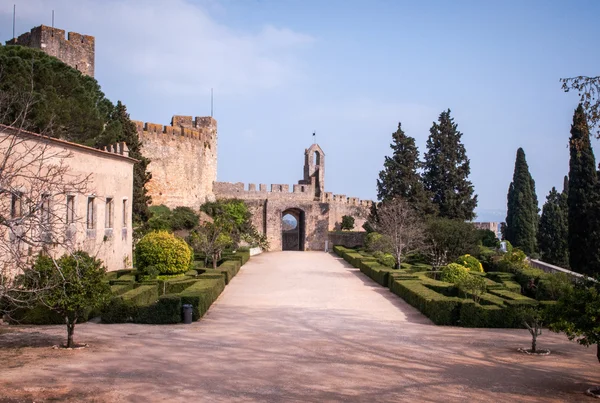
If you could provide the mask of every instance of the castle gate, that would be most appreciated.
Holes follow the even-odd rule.
[[[282,212],[282,217],[281,224],[282,250],[286,251],[304,251],[305,247],[304,243],[305,239],[305,230],[306,226],[305,221],[305,214],[303,210],[296,208],[291,208]]]

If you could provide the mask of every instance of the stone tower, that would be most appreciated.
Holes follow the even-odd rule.
[[[95,61],[95,37],[72,32],[67,33],[69,38],[65,39],[65,30],[63,30],[42,25],[31,29],[31,31],[23,34],[18,37],[6,42],[7,45],[17,45],[39,49],[49,55],[57,58],[66,64],[80,71],[82,74],[94,77]]]
[[[324,177],[325,155],[323,151],[318,144],[313,144],[307,149],[305,151],[304,178],[299,183],[313,186],[315,194],[315,199],[320,199],[324,192]]]

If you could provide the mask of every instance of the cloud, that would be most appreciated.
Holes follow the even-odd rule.
[[[50,3],[40,0],[17,1],[18,31],[24,32],[41,23],[48,25],[52,9],[56,10],[56,26],[69,30],[96,36],[96,66],[97,76],[110,85],[116,80],[126,85],[142,85],[147,88],[143,92],[172,96],[192,97],[199,92],[205,93],[207,88],[215,87],[221,95],[244,95],[259,90],[278,88],[303,78],[296,53],[314,41],[312,37],[289,29],[266,25],[253,32],[241,32],[219,23],[201,6],[182,0],[159,1],[113,0],[94,1],[90,0],[71,1],[57,0]],[[11,9],[0,9],[0,18],[7,22]]]

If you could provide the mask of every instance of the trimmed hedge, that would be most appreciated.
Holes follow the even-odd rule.
[[[240,261],[236,260],[227,260],[222,263],[216,270],[224,274],[225,279],[225,283],[228,284],[235,275],[239,272],[241,265]]]
[[[334,246],[333,251],[378,283],[387,287],[394,293],[419,310],[433,321],[436,325],[455,325],[469,327],[479,327],[506,328],[523,327],[521,312],[522,307],[538,305],[538,301],[520,294],[521,285],[514,280],[516,276],[512,273],[498,272],[483,273],[479,272],[471,273],[485,279],[488,288],[488,292],[479,297],[479,303],[474,302],[471,295],[464,295],[466,299],[461,298],[463,294],[459,295],[458,289],[451,283],[436,280],[439,272],[431,272],[431,266],[421,263],[411,265],[403,262],[400,270],[391,269],[380,264],[367,254],[339,246]]]
[[[179,294],[182,304],[188,304],[192,305],[192,319],[195,321],[202,317],[207,312],[209,308],[225,288],[225,281],[223,277],[219,278],[203,278],[204,275],[200,275],[197,282]]]
[[[145,306],[154,302],[159,298],[157,286],[147,285],[143,285],[127,292],[119,296],[113,297],[102,311],[101,316],[102,321],[106,323],[121,323],[131,321],[136,317],[138,308],[140,306]]]
[[[404,281],[396,280],[392,283],[391,291],[402,298],[408,303],[418,309],[437,325],[451,325],[456,324],[459,318],[462,299],[455,297],[447,297],[426,287],[419,280],[408,280]]]

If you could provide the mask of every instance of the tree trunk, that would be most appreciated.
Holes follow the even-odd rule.
[[[70,322],[67,318],[67,333],[68,335],[66,348],[72,348],[74,345],[73,337],[74,335],[74,330],[76,319],[72,322]]]
[[[537,335],[537,331],[532,333],[532,346],[531,351],[532,353],[536,353]]]
[[[213,263],[212,261],[213,265],[213,269],[217,269],[218,257],[218,255],[217,254],[213,254],[213,259],[212,257]]]

